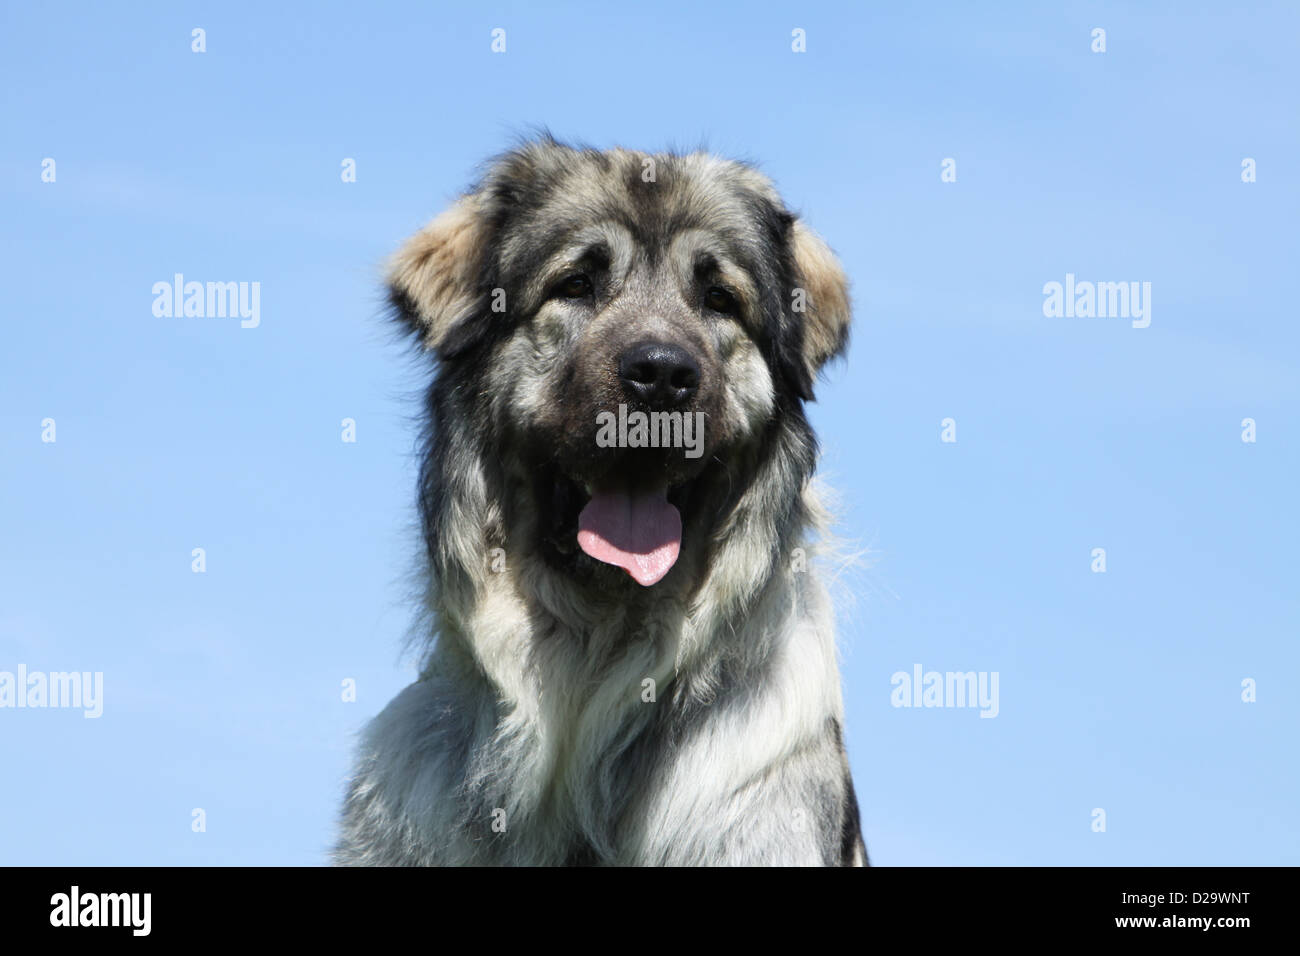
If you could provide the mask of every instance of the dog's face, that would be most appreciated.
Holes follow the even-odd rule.
[[[629,576],[647,587],[669,574],[684,547],[704,547],[712,518],[763,453],[764,437],[780,417],[799,416],[819,367],[845,344],[849,314],[844,276],[825,245],[786,211],[769,181],[748,167],[701,154],[678,156],[575,150],[548,142],[531,144],[499,160],[480,186],[405,244],[389,272],[393,301],[439,359],[442,403],[460,403],[491,470],[500,469],[504,521],[531,528],[525,543],[556,566],[610,585]]]

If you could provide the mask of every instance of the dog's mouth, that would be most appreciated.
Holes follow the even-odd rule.
[[[668,499],[667,486],[645,490],[594,490],[578,518],[577,542],[583,551],[594,559],[623,569],[644,588],[658,582],[670,571],[680,554],[682,524],[680,512]]]
[[[665,577],[677,562],[681,552],[683,528],[683,509],[687,507],[695,480],[691,479],[675,484],[602,483],[595,485],[552,472],[547,542],[560,554],[579,559],[578,550],[595,561],[620,569],[643,587],[651,587]]]

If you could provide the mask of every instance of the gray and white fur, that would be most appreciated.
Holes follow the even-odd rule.
[[[433,364],[419,496],[425,542],[425,654],[420,675],[367,726],[347,793],[335,861],[356,865],[866,865],[858,809],[843,741],[843,712],[832,608],[815,570],[826,518],[813,481],[817,444],[803,410],[822,364],[845,349],[851,312],[846,280],[828,246],[786,208],[768,179],[749,166],[702,153],[656,154],[571,148],[544,136],[495,159],[477,186],[401,247],[387,274],[392,304]],[[692,460],[676,449],[604,448],[594,440],[597,414],[638,397],[627,390],[626,355],[647,342],[666,343],[698,373],[674,400],[706,421],[704,454]],[[681,515],[680,554],[663,579],[647,587],[575,544],[582,507],[598,489],[657,488]]]

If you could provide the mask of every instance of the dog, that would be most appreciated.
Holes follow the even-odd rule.
[[[393,311],[433,365],[418,497],[425,544],[421,674],[364,731],[333,858],[340,865],[868,865],[846,752],[832,606],[810,562],[828,520],[813,479],[818,445],[804,412],[821,366],[846,349],[850,317],[848,281],[827,244],[784,206],[771,181],[750,165],[702,153],[651,153],[571,147],[546,136],[523,142],[491,163],[479,184],[400,248],[386,277]]]

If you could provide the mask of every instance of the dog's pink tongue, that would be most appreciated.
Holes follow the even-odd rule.
[[[681,519],[678,510],[666,500],[666,490],[648,493],[596,492],[579,516],[578,544],[586,553],[597,560],[623,568],[642,586],[652,586],[666,575],[680,555]]]

